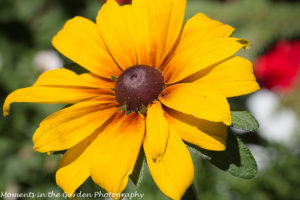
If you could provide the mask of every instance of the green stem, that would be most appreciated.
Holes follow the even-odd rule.
[[[182,200],[198,200],[197,193],[196,189],[194,184],[192,184],[187,190],[182,198]]]

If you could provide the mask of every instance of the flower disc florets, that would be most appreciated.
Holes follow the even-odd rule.
[[[157,69],[153,67],[141,65],[137,65],[126,69],[118,79],[115,90],[116,98],[120,106],[126,106],[127,111],[137,111],[143,108],[147,107],[147,105],[153,102],[153,100],[157,99],[159,95],[165,87],[164,80],[162,73]]]

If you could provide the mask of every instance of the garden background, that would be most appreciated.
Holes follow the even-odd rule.
[[[246,133],[234,130],[249,147],[258,163],[258,175],[253,179],[247,180],[234,177],[228,173],[218,169],[206,161],[202,160],[196,153],[192,153],[195,167],[195,186],[200,200],[253,200],[281,200],[285,199],[292,200],[300,199],[300,131],[299,127],[300,109],[300,52],[300,1],[276,0],[188,0],[186,15],[186,20],[198,12],[203,12],[210,17],[231,25],[237,29],[233,36],[248,39],[251,43],[251,50],[242,50],[238,53],[254,62],[262,90],[244,97],[229,99],[233,109],[249,109],[256,117],[260,124],[260,129],[254,133]],[[0,0],[0,105],[2,105],[7,95],[15,89],[30,86],[43,71],[60,67],[71,62],[55,51],[51,44],[51,39],[62,27],[67,20],[78,15],[94,20],[102,4],[100,0]],[[42,192],[47,193],[52,191],[62,193],[55,183],[55,170],[61,155],[53,155],[41,154],[32,150],[32,136],[42,119],[64,106],[62,105],[21,104],[12,105],[11,115],[5,118],[0,116],[0,192]],[[144,200],[160,199],[169,199],[162,194],[154,183],[144,163],[143,175],[137,187],[130,182],[125,192],[134,192],[145,193]],[[89,179],[78,191],[92,192],[101,190]],[[261,58],[266,62],[267,70],[263,70]]]

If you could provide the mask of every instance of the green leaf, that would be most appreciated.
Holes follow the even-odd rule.
[[[143,104],[139,111],[141,114],[146,114],[147,112],[147,107],[144,105]]]
[[[128,105],[124,104],[125,105],[120,106],[120,111],[124,111],[127,115],[128,114],[131,112],[127,109],[128,107]]]
[[[239,138],[229,131],[227,139],[227,146],[225,151],[209,151],[198,147],[192,146],[201,153],[207,156],[208,158],[207,160],[220,169],[228,172],[234,176],[246,179],[254,178],[257,173],[257,165],[255,160],[253,156],[248,148]]]
[[[198,200],[197,192],[194,184],[192,182],[192,184],[186,191],[182,198],[182,200]]]
[[[143,176],[143,169],[144,157],[145,157],[144,153],[143,148],[141,148],[139,154],[133,171],[131,175],[129,176],[133,183],[137,186],[139,186],[139,182],[140,183]]]
[[[63,154],[67,151],[65,150],[61,150],[63,151],[56,151],[50,152],[54,155],[65,155]]]
[[[239,129],[245,130],[248,131],[254,131],[258,129],[259,128],[259,124],[253,115],[252,115],[247,111],[231,111],[232,125],[232,127]]]
[[[77,74],[81,74],[90,72],[76,63],[72,63],[64,65],[64,68],[68,69],[76,73]]]
[[[116,82],[117,82],[118,78],[112,75],[111,74],[111,79]]]

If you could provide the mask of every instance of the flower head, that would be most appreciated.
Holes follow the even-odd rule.
[[[300,77],[300,40],[291,42],[287,41],[279,41],[275,46],[275,47],[270,50],[264,55],[258,58],[255,65],[255,73],[257,77],[261,83],[263,87],[273,90],[280,93],[290,91],[294,88]]]
[[[198,14],[183,24],[186,0],[135,0],[132,4],[121,6],[113,0],[108,0],[99,11],[96,23],[81,17],[76,17],[68,21],[52,41],[55,48],[67,57],[87,69],[89,73],[78,75],[68,69],[58,69],[43,73],[32,87],[16,90],[7,97],[4,106],[4,115],[8,114],[10,104],[14,102],[59,103],[74,104],[51,115],[42,122],[33,137],[34,151],[45,152],[67,150],[59,164],[56,176],[57,183],[65,192],[73,193],[90,175],[94,182],[109,192],[120,193],[125,189],[129,176],[133,171],[140,150],[144,152],[152,177],[162,192],[173,199],[180,199],[193,180],[194,172],[192,160],[184,141],[209,150],[222,151],[226,148],[227,126],[231,125],[230,109],[226,98],[250,93],[259,89],[253,74],[251,61],[232,55],[246,45],[247,41],[229,36],[235,30],[230,26],[211,19],[203,14]]]

